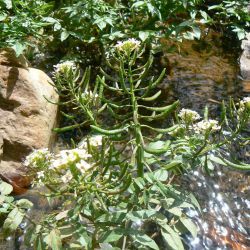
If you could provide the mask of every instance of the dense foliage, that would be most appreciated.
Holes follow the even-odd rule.
[[[29,48],[33,48],[32,52],[44,51],[45,45],[49,46],[50,50],[56,50],[59,44],[63,44],[62,48],[60,52],[68,56],[73,56],[83,61],[87,59],[82,54],[84,49],[89,48],[89,43],[101,53],[111,42],[130,37],[139,38],[142,42],[146,41],[153,49],[157,49],[158,42],[159,38],[165,37],[179,40],[200,38],[204,25],[218,28],[222,30],[228,29],[237,33],[239,39],[245,38],[245,31],[249,26],[248,1],[243,0],[239,1],[208,1],[202,0],[182,1],[178,0],[172,1],[149,0],[137,1],[117,1],[91,0],[83,1],[79,0],[69,1],[54,1],[34,0],[30,1],[18,0],[3,0],[0,4],[0,29],[1,35],[0,46],[4,47],[8,46],[14,48],[18,55]]]

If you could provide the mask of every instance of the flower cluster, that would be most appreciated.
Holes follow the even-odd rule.
[[[244,112],[245,108],[246,109],[250,110],[250,97],[245,97],[240,101],[239,106],[238,112],[240,112],[238,113]]]
[[[189,124],[190,123],[200,119],[201,118],[199,114],[195,111],[188,109],[184,109],[185,108],[181,109],[181,110],[178,115],[183,122],[184,120],[184,122]]]
[[[97,99],[99,97],[97,93],[95,95],[91,90],[89,91],[86,90],[83,94],[82,92],[81,98],[85,101],[94,100],[92,99]]]
[[[80,164],[81,166],[86,166],[86,170],[91,167],[90,166],[85,160],[86,160],[91,157],[91,155],[87,153],[88,152],[84,149],[75,148],[77,149],[67,150],[63,150],[59,152],[60,153],[54,156],[56,157],[52,160],[50,166],[49,164],[49,169],[61,169],[59,170],[66,169],[69,165],[74,164]],[[82,167],[80,168],[83,169]]]
[[[46,162],[50,162],[52,155],[47,148],[42,148],[44,149],[35,150],[30,154],[27,156],[25,162],[24,160],[24,165],[27,166],[31,166],[38,167]]]
[[[116,49],[121,52],[131,53],[134,50],[140,47],[141,42],[133,38],[131,38],[125,41],[119,41],[115,46]]]
[[[218,121],[210,119],[208,120],[203,120],[199,122],[194,125],[194,129],[196,133],[203,133],[209,130],[212,132],[214,132],[221,129],[221,126],[218,125]]]
[[[75,69],[76,67],[75,63],[72,61],[65,61],[56,65],[54,65],[55,71],[57,74],[62,73],[63,73],[68,70],[71,69]]]
[[[79,148],[87,148],[87,141],[88,139],[88,143],[93,147],[97,147],[102,145],[102,141],[103,137],[102,135],[94,135],[94,136],[87,138],[89,139],[84,138],[79,144]]]
[[[38,182],[41,182],[46,179],[46,176],[59,175],[62,182],[67,183],[73,178],[70,167],[72,166],[79,171],[79,174],[83,174],[92,167],[93,167],[93,163],[91,163],[91,155],[87,151],[88,143],[93,147],[97,147],[102,145],[102,135],[96,135],[83,140],[80,144],[78,148],[73,149],[69,150],[61,150],[58,154],[54,154],[50,153],[48,149],[44,149],[36,150],[26,157],[24,164],[30,167],[35,167],[37,170],[37,174],[36,172]]]

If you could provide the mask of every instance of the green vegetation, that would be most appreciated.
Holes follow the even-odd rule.
[[[23,0],[3,0],[0,4],[0,30],[1,34],[0,47],[13,47],[18,55],[32,48],[35,54],[39,51],[44,52],[44,47],[48,47],[54,52],[59,44],[63,44],[61,53],[68,56],[74,56],[80,60],[84,60],[82,54],[84,50],[89,49],[90,45],[103,54],[104,50],[114,41],[133,37],[149,44],[153,49],[157,48],[159,38],[169,38],[177,40],[200,38],[203,27],[215,27],[222,30],[231,30],[237,33],[239,39],[245,38],[245,29],[249,28],[248,1],[243,0],[239,1],[213,1],[213,2],[202,0],[182,1],[178,0],[170,1],[151,0],[135,1],[115,1],[91,0],[83,1],[79,0],[69,1],[54,1],[32,0],[28,2]]]
[[[193,169],[202,168],[208,175],[215,170],[216,165],[249,171],[250,166],[228,157],[229,148],[236,142],[242,145],[249,144],[249,138],[245,138],[241,133],[248,126],[250,115],[250,98],[246,97],[237,103],[230,99],[228,104],[222,103],[220,120],[209,119],[209,111],[206,107],[202,118],[196,111],[179,108],[179,101],[158,106],[161,91],[157,87],[165,77],[165,68],[157,77],[153,73],[154,52],[159,49],[159,39],[163,37],[176,40],[189,39],[199,39],[203,28],[215,26],[223,30],[234,30],[240,39],[244,38],[248,26],[247,1],[219,1],[215,4],[200,0],[186,1],[99,1],[95,0],[79,1],[13,1],[5,0],[0,3],[0,29],[2,36],[0,42],[0,47],[12,47],[18,56],[23,53],[30,55],[49,51],[56,56],[58,44],[62,48],[60,58],[70,58],[55,66],[54,75],[54,86],[61,98],[57,104],[65,108],[62,113],[69,122],[68,126],[54,129],[61,133],[74,129],[80,129],[87,134],[77,145],[72,137],[73,149],[63,150],[56,154],[50,152],[46,149],[37,150],[28,156],[24,164],[29,168],[31,174],[35,176],[34,185],[42,188],[49,201],[56,200],[59,204],[57,209],[48,213],[37,221],[33,221],[25,211],[33,206],[28,200],[17,200],[10,196],[13,187],[4,182],[0,182],[1,202],[0,212],[3,218],[3,231],[6,236],[13,234],[25,217],[29,222],[25,232],[25,244],[36,249],[167,249],[183,250],[182,234],[189,233],[194,237],[198,234],[196,226],[186,214],[187,208],[200,210],[199,205],[193,194],[187,192],[175,182],[175,177],[183,172],[190,174]],[[86,67],[84,71],[79,65],[90,63],[85,55],[88,49],[94,49],[100,57],[98,72],[91,72],[90,67]],[[163,120],[168,122],[164,128],[161,124]]]

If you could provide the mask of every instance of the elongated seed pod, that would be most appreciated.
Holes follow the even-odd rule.
[[[129,125],[125,125],[124,127],[117,129],[109,130],[103,129],[94,125],[90,125],[92,129],[102,134],[107,135],[114,135],[119,134],[125,131],[129,128]]]
[[[108,74],[101,68],[100,67],[100,71],[103,76],[108,80],[115,82],[118,80]]]
[[[219,157],[226,165],[227,163],[227,166],[237,169],[242,170],[250,170],[250,164],[240,164],[234,163],[225,159],[221,157]]]
[[[145,109],[153,111],[160,112],[170,109],[172,109],[172,105],[177,106],[175,105],[179,103],[179,101],[174,102],[173,104],[162,107],[150,107],[142,105],[139,105],[139,107],[145,108]]]
[[[179,126],[180,125],[175,125],[171,127],[163,129],[164,128],[156,128],[146,125],[141,125],[141,127],[144,127],[150,129],[159,133],[166,133],[171,132],[178,128]]]
[[[141,100],[146,101],[153,101],[157,99],[161,94],[161,90],[160,89],[157,93],[150,97],[144,97],[140,98]]]

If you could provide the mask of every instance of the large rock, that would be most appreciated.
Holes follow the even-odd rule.
[[[0,176],[15,176],[16,174],[24,171],[24,167],[22,163],[25,158],[32,150],[46,147],[50,147],[53,140],[53,135],[51,131],[55,124],[57,113],[57,106],[49,103],[45,97],[54,102],[58,102],[58,95],[50,84],[51,80],[44,72],[33,68],[27,68],[28,65],[24,58],[16,58],[12,51],[0,51]]]
[[[243,51],[240,60],[240,64],[241,74],[243,78],[243,83],[244,91],[246,92],[250,92],[250,33],[248,33],[245,40],[242,41],[242,46],[241,46]]]

